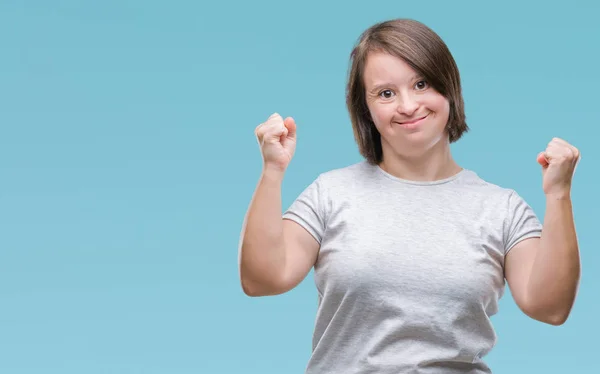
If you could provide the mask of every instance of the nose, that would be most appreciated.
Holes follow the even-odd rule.
[[[398,100],[397,109],[398,113],[404,116],[411,117],[415,113],[419,106],[418,102],[417,102],[413,96],[409,94],[403,95],[398,95]]]

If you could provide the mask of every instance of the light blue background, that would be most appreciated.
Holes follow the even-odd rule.
[[[549,6],[546,2],[373,2],[279,1],[225,2],[112,0],[108,1],[1,1],[0,9],[0,374],[83,373],[302,373],[308,359],[317,300],[311,274],[297,289],[277,297],[252,299],[242,294],[237,273],[237,246],[241,224],[262,166],[252,130],[274,111],[297,119],[299,144],[284,185],[284,207],[320,172],[359,161],[343,99],[349,52],[359,33],[376,21],[398,17],[415,18],[429,25],[447,41],[461,69],[468,122],[472,129],[453,149],[459,162],[494,183],[517,189],[543,218],[545,206],[536,156],[553,136],[563,137],[581,149],[583,157],[576,175],[573,196],[583,264],[583,277],[579,296],[570,320],[562,327],[551,327],[526,318],[516,307],[508,291],[494,320],[500,340],[487,360],[496,373],[589,373],[597,371],[600,270],[597,237],[599,112],[600,8],[591,1]]]

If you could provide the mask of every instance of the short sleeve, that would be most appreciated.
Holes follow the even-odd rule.
[[[527,203],[523,198],[514,191],[511,191],[508,204],[508,210],[507,227],[505,233],[505,255],[518,243],[523,240],[534,237],[541,237],[542,225],[532,208]]]
[[[284,213],[282,218],[294,221],[300,225],[306,229],[320,244],[325,230],[325,222],[323,202],[325,200],[323,182],[321,175],[308,186],[301,193]]]

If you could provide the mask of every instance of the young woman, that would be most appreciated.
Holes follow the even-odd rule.
[[[543,228],[532,209],[514,190],[493,185],[455,163],[449,147],[467,131],[459,74],[454,60],[445,43],[429,27],[412,20],[401,19],[378,23],[364,32],[352,53],[347,93],[347,103],[357,144],[365,161],[320,174],[281,216],[281,184],[296,145],[296,125],[293,119],[274,114],[255,129],[264,160],[264,168],[243,227],[240,250],[240,272],[243,291],[252,296],[282,294],[299,284],[313,267],[319,298],[312,354],[306,373],[490,373],[482,358],[495,345],[495,333],[489,318],[496,313],[507,280],[518,307],[531,318],[557,326],[566,320],[573,305],[580,276],[580,263],[570,197],[572,177],[580,154],[576,148],[561,139],[552,139],[537,159],[541,166],[547,206]]]

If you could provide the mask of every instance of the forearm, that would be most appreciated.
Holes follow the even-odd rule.
[[[539,312],[560,323],[566,319],[574,302],[580,278],[580,260],[571,200],[568,194],[547,196],[546,210],[540,246],[531,271],[528,286],[528,293],[531,302]]]
[[[240,241],[240,272],[242,284],[246,293],[254,293],[250,288],[263,287],[277,281],[280,276],[279,272],[284,268],[285,254],[284,250],[281,193],[281,188],[283,177],[283,173],[266,169],[262,174],[247,213],[242,231],[242,237]]]

